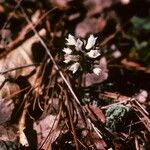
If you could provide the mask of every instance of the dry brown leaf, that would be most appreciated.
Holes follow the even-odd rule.
[[[0,140],[9,141],[9,140],[12,141],[17,142],[18,138],[17,130],[16,127],[13,126],[9,127],[2,125],[0,125]]]
[[[146,90],[142,90],[142,88],[138,94],[137,93],[136,99],[141,103],[145,103],[147,100],[148,96],[148,92]]]
[[[2,123],[10,120],[12,116],[12,113],[14,109],[15,105],[16,102],[17,104],[17,99],[14,101],[12,97],[15,96],[16,93],[19,93],[20,89],[19,85],[15,84],[5,80],[10,78],[15,79],[22,75],[23,76],[27,75],[31,73],[35,67],[31,67],[29,68],[22,68],[22,69],[9,72],[0,76],[0,87],[1,85],[0,94],[0,123]],[[38,36],[33,36],[26,41],[20,46],[11,52],[4,58],[0,60],[0,72],[4,72],[13,68],[19,67],[33,63],[32,56],[32,44],[39,41],[37,37]],[[43,29],[38,33],[42,36],[46,35],[45,34],[45,30]],[[31,84],[33,84],[34,80],[36,77],[37,76],[32,76],[34,77],[30,78]]]
[[[87,16],[92,16],[92,15],[100,13],[104,8],[111,6],[111,5],[113,1],[111,0],[85,0],[84,3],[84,4],[87,8],[88,9],[88,13]]]
[[[101,72],[99,76],[93,73],[88,73],[82,78],[84,78],[83,82],[84,81],[86,82],[83,84],[85,87],[92,86],[92,85],[100,83],[106,80],[108,77],[107,62],[106,58],[104,57],[103,56],[100,60],[99,65],[102,71]]]
[[[92,131],[84,130],[82,131],[82,135],[85,139],[84,143],[85,142],[87,146],[95,148],[95,146],[97,150],[106,150],[107,145],[103,139],[100,139],[96,132]]]
[[[43,119],[34,123],[34,130],[36,130],[38,138],[38,145],[40,145],[42,140],[43,141],[44,141],[48,135],[51,130],[54,124],[54,127],[57,123],[57,120],[56,122],[54,121],[58,118],[57,117],[52,115],[48,115]],[[60,130],[55,130],[55,132],[52,132],[49,136],[52,138],[51,141],[52,139],[51,143],[53,143],[56,139],[60,133]]]
[[[22,66],[32,64],[33,62],[32,47],[33,43],[38,42],[39,42],[39,40],[37,36],[35,35],[33,36],[27,40],[21,45],[17,48],[13,50],[4,58],[0,60],[0,72],[4,72],[13,68],[21,67]],[[18,70],[12,71],[7,73],[7,77],[8,76],[15,79],[19,76],[21,75],[24,76],[28,75],[36,68],[34,67],[30,67],[26,68],[23,68]],[[41,29],[39,32],[39,33],[41,36],[45,36],[46,32],[45,29]]]
[[[85,106],[87,111],[88,111],[89,114],[88,115],[92,120],[93,121],[100,121],[104,123],[105,123],[105,116],[100,108],[95,105],[89,105],[87,106],[88,105]]]
[[[92,33],[96,33],[101,32],[104,28],[106,24],[106,20],[105,19],[101,17],[97,18],[92,17],[88,18],[90,17],[86,18],[84,20],[78,24],[75,30],[75,33],[77,37],[80,37],[85,38],[88,34]]]

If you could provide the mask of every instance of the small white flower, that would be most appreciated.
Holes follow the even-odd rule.
[[[83,42],[79,39],[77,39],[75,46],[76,50],[78,51],[82,49]]]
[[[71,61],[66,59],[62,62],[66,63],[66,64],[70,62]]]
[[[98,50],[91,50],[86,54],[91,58],[98,58],[96,57],[100,56],[100,54]]]
[[[74,64],[70,66],[69,70],[72,71],[73,75],[79,68],[80,64],[78,62],[74,63]]]
[[[79,56],[77,55],[73,55],[65,54],[65,60],[62,62],[67,63],[69,63],[71,61],[78,61],[79,60]]]
[[[95,44],[97,39],[97,37],[92,36],[94,35],[89,35],[91,36],[88,38],[87,44],[85,48],[87,49],[91,49]]]
[[[101,72],[101,69],[99,68],[94,68],[93,71],[93,73],[99,76]]]
[[[73,51],[69,48],[63,48],[65,49],[61,50],[67,54],[71,54],[72,52]]]
[[[67,43],[65,44],[70,45],[75,45],[76,43],[75,37],[70,34],[69,34],[67,39],[66,37]]]

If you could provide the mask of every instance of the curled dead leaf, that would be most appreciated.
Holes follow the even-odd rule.
[[[99,62],[99,66],[102,71],[101,71],[100,75],[97,75],[93,73],[88,73],[83,76],[83,82],[84,80],[83,86],[87,87],[90,86],[95,85],[93,84],[98,84],[106,80],[108,77],[107,62],[106,58],[104,57],[102,57]]]

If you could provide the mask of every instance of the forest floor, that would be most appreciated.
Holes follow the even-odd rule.
[[[15,0],[11,1],[7,0],[0,0],[0,150],[68,150],[150,150],[150,40],[149,36],[150,32],[150,0],[44,0]]]

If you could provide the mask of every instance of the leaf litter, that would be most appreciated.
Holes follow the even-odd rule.
[[[148,39],[149,29],[149,24],[148,15],[149,11],[148,6],[149,1],[145,0],[141,3],[139,0],[131,1],[117,0],[119,1],[105,0],[86,0],[78,2],[75,0],[59,0],[55,1],[51,0],[37,1],[34,0],[28,1],[21,0],[12,2],[0,2],[0,17],[1,21],[0,30],[0,108],[0,149],[41,149],[45,150],[50,149],[74,149],[105,150],[109,149],[118,150],[131,150],[129,149],[141,150],[150,149],[150,106],[149,93],[150,89],[149,62],[150,52],[144,49],[149,49]],[[78,62],[78,67],[69,69],[64,62],[64,51],[68,55],[72,54],[81,56],[77,59],[72,59],[76,63],[67,62],[69,67]],[[74,43],[65,48],[66,37],[69,43]],[[74,42],[74,38],[79,40]]]

